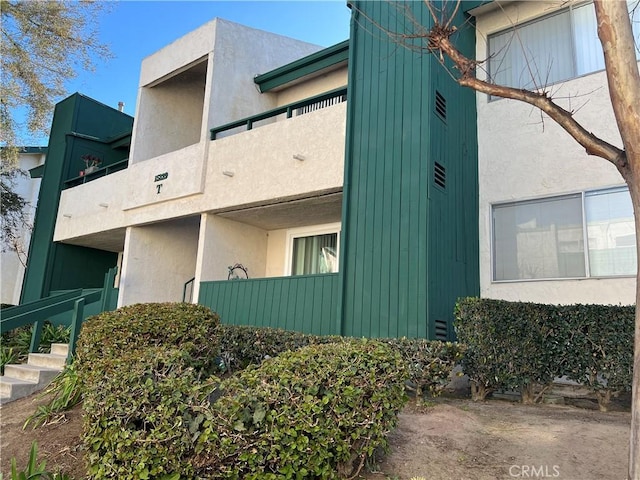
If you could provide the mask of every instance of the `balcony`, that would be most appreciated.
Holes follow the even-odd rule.
[[[285,199],[298,199],[314,197],[321,193],[341,191],[343,183],[346,125],[346,114],[345,89],[340,89],[225,125],[211,130],[214,140],[210,143],[207,162],[206,194],[211,205],[211,211],[218,213],[246,206],[253,207],[276,203]]]
[[[128,167],[129,159],[125,159],[104,167],[97,168],[89,173],[84,172],[82,175],[69,179],[64,182],[63,189],[74,187],[80,185],[125,169]]]
[[[211,129],[211,140],[216,140],[222,133],[233,131],[238,132],[240,127],[250,131],[261,122],[274,120],[279,116],[286,116],[287,119],[315,111],[333,105],[347,101],[347,88],[344,87],[280,107]]]

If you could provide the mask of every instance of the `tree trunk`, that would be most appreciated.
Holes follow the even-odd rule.
[[[633,480],[640,478],[640,308],[638,308],[640,303],[640,268],[636,277],[636,300],[635,323],[633,375],[631,413],[632,412],[630,433],[629,452],[629,464],[628,479]],[[628,182],[630,193],[634,211],[636,238],[636,244],[637,258],[640,259],[640,221],[640,185],[633,185],[639,182]],[[629,164],[636,166],[640,166],[640,155],[636,154],[634,158],[629,158]]]
[[[634,212],[636,236],[637,258],[640,259],[640,75],[635,54],[635,45],[626,2],[618,1],[596,0],[594,4],[598,25],[598,35],[602,45],[611,102],[626,154],[627,167],[616,165],[628,184]],[[630,434],[629,461],[629,479],[635,480],[640,478],[640,308],[640,271],[636,277],[636,302],[634,348],[634,362],[632,396],[632,414]]]

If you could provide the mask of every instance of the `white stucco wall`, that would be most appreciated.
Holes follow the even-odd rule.
[[[138,142],[134,154],[132,164],[165,154],[199,142],[202,134],[202,122],[204,98],[204,90],[199,82],[170,81],[151,87],[144,87],[140,89],[139,94],[140,99],[139,104],[140,120],[136,119],[136,134],[138,138],[150,139],[148,141]]]
[[[276,230],[272,230],[268,232],[267,256],[265,277],[277,277],[285,275],[285,271],[286,259],[285,255],[286,251],[287,233],[287,229],[280,229]]]
[[[227,280],[228,276],[228,267],[238,263],[242,264],[247,269],[250,278],[263,278],[265,274],[268,235],[265,230],[211,214],[202,215],[198,249],[198,255],[196,277],[196,286],[200,281]]]
[[[274,108],[276,104],[276,97],[272,94],[260,94],[253,80],[255,76],[269,71],[320,50],[322,47],[268,32],[247,27],[221,19],[217,19],[210,85],[218,86],[215,88],[209,88],[211,94],[208,111],[207,124],[209,129],[218,126]]]
[[[285,105],[307,98],[324,93],[331,90],[346,87],[348,82],[348,69],[346,65],[338,69],[314,78],[308,81],[294,85],[277,93],[277,106]]]
[[[346,116],[346,102],[212,142],[206,159],[206,146],[201,143],[156,158],[152,161],[135,163],[127,169],[62,192],[54,237],[56,242],[114,229],[146,224],[189,215],[196,215],[221,208],[342,187],[343,181]],[[168,173],[167,179],[155,182],[155,175]],[[294,154],[304,155],[305,161],[293,159]],[[226,176],[222,172],[233,172],[233,177]],[[162,184],[159,194],[156,187]]]
[[[480,212],[480,271],[481,297],[549,303],[596,303],[629,304],[635,301],[635,278],[534,281],[497,283],[492,281],[491,204],[499,202],[544,197],[624,184],[623,179],[614,167],[604,160],[590,156],[563,130],[533,107],[511,100],[490,101],[486,95],[477,93]],[[574,117],[590,131],[607,141],[622,147],[609,99],[604,72],[597,72],[549,87],[559,104],[570,111],[575,111]],[[565,2],[513,2],[506,7],[506,16],[500,9],[477,18],[477,58],[487,58],[486,39],[488,34],[509,27],[511,19],[522,21],[562,6]]]
[[[18,233],[20,248],[25,252],[21,256],[4,244],[0,254],[1,276],[0,288],[1,296],[1,303],[16,305],[19,303],[25,269],[22,262],[26,261],[31,235],[31,228],[22,228]],[[41,179],[31,179],[28,174],[24,175],[18,174],[15,178],[15,182],[13,186],[13,191],[24,199],[28,204],[25,209],[27,224],[32,225],[37,203]],[[30,169],[43,164],[45,160],[45,154],[19,154],[18,167],[26,172]]]
[[[122,265],[118,306],[147,302],[182,301],[184,283],[195,276],[199,229],[199,219],[185,219],[139,227],[132,227],[127,229]]]
[[[303,115],[214,141],[210,145],[206,180],[207,190],[205,194],[207,204],[218,208],[339,187],[343,185],[344,156],[346,123],[346,102]],[[292,155],[302,155],[306,160],[296,160]],[[233,172],[232,178],[222,172]]]

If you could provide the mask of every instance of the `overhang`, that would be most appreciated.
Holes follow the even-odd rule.
[[[333,70],[347,64],[348,56],[349,41],[346,40],[331,47],[324,49],[278,68],[255,77],[254,81],[258,86],[261,93],[277,90],[286,85],[292,83],[305,77],[313,76]]]

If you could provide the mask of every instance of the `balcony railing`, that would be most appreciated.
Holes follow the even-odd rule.
[[[104,167],[99,168],[90,173],[86,173],[82,175],[72,178],[64,182],[64,189],[69,188],[89,182],[127,168],[129,160],[127,159],[122,160]]]
[[[198,303],[207,306],[220,315],[223,324],[246,325],[279,328],[320,335],[338,334],[337,318],[338,284],[338,274],[320,274],[315,275],[267,278],[240,280],[201,282],[199,292]]]
[[[280,115],[286,114],[286,118],[290,118],[296,115],[300,115],[346,101],[347,97],[347,88],[343,87],[325,93],[283,106],[255,115],[217,127],[211,129],[211,140],[215,140],[218,134],[233,129],[245,126],[247,131],[253,129],[255,123]]]

